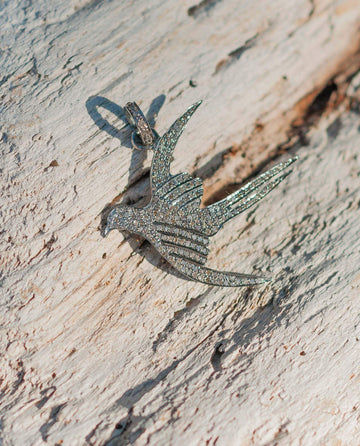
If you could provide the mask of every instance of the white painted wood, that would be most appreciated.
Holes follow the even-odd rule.
[[[1,51],[1,272],[0,440],[6,445],[78,444],[227,445],[270,445],[359,444],[359,252],[359,127],[358,108],[358,60],[360,6],[357,0],[252,0],[203,1],[196,8],[191,1],[18,1],[5,1],[0,5]],[[113,232],[104,240],[99,231],[102,213],[107,204],[122,201],[142,204],[147,200],[150,158],[129,149],[129,132],[120,106],[135,99],[145,111],[158,111],[156,127],[161,134],[189,105],[200,98],[205,99],[175,150],[174,169],[200,173],[206,182],[205,202],[231,189],[276,156],[289,147],[301,156],[290,178],[254,209],[225,227],[213,240],[210,265],[222,269],[269,274],[274,280],[265,287],[232,289],[213,288],[178,278],[147,243]]]

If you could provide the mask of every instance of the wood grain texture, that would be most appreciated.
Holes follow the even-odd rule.
[[[269,445],[360,444],[359,368],[360,206],[359,126],[360,96],[360,6],[358,0],[204,0],[198,3],[171,0],[120,2],[113,1],[9,0],[0,3],[1,45],[1,269],[0,442],[6,445],[125,445]],[[141,205],[148,201],[150,153],[132,152],[122,105],[134,99],[151,118],[160,134],[190,105],[202,97],[204,101],[178,144],[173,165],[174,172],[185,171],[201,176],[205,187],[204,203],[210,203],[232,191],[271,162],[297,152],[300,157],[290,177],[257,206],[225,227],[211,243],[210,266],[225,270],[268,275],[274,279],[267,286],[235,289],[209,287],[179,278],[148,243],[114,231],[104,240],[98,229],[109,205],[119,202]]]

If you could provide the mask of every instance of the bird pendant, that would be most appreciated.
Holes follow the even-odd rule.
[[[270,280],[262,277],[234,272],[216,271],[205,266],[209,252],[209,240],[231,219],[252,206],[264,197],[282,181],[291,171],[284,172],[297,158],[295,157],[277,165],[246,184],[245,186],[218,202],[200,209],[203,193],[202,180],[191,176],[187,173],[170,174],[170,169],[174,148],[188,121],[202,101],[191,106],[170,128],[163,136],[155,141],[152,147],[153,155],[150,174],[151,188],[151,202],[143,208],[137,208],[125,205],[118,205],[109,213],[104,233],[105,237],[112,229],[126,230],[140,235],[149,241],[174,268],[190,279],[210,285],[226,287],[234,287],[263,284]]]

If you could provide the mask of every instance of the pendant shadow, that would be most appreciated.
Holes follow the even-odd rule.
[[[104,97],[100,96],[90,96],[85,103],[88,113],[98,128],[104,131],[113,137],[118,139],[122,145],[128,148],[132,148],[129,136],[131,133],[131,128],[127,121],[124,109],[120,106]],[[100,108],[110,111],[119,120],[123,123],[123,126],[119,128],[116,127],[106,119],[102,115],[99,110]]]

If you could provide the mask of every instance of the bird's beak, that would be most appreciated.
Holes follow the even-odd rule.
[[[112,229],[108,226],[110,225],[107,225],[104,230],[103,233],[103,237],[106,237],[111,230]]]

